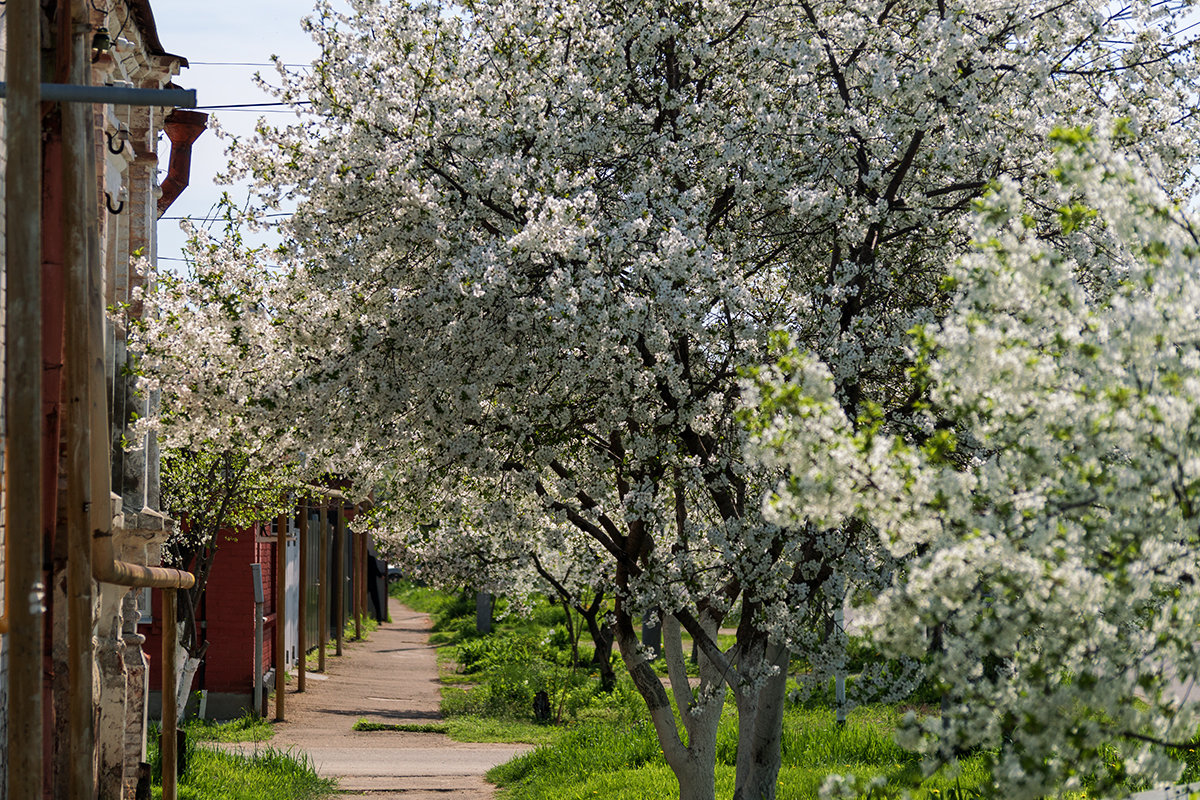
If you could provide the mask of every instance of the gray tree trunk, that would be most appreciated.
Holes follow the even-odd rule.
[[[787,669],[790,654],[784,647],[769,643],[766,632],[755,631],[739,660],[744,669],[760,669],[774,667],[775,671],[761,682],[756,682],[757,690],[745,688],[737,693],[739,721],[739,742],[733,800],[774,800],[781,763],[782,726],[785,701]]]
[[[195,677],[201,662],[201,658],[191,656],[184,647],[180,646],[176,648],[177,670],[177,678],[176,707],[181,721],[182,721],[191,692]],[[177,625],[181,632],[184,624]]]

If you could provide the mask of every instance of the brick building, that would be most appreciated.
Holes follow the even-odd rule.
[[[36,304],[6,296],[0,324],[6,344],[3,490],[5,551],[2,582],[6,599],[35,598],[42,602],[6,606],[6,634],[0,642],[0,705],[10,729],[1,731],[0,771],[17,796],[132,798],[144,773],[146,721],[146,663],[137,626],[136,594],[113,581],[140,581],[159,560],[159,546],[171,525],[158,510],[158,457],[153,441],[126,453],[130,419],[151,401],[133,393],[127,373],[126,330],[105,315],[104,308],[129,303],[130,315],[140,314],[135,291],[155,273],[157,219],[186,184],[191,142],[205,129],[205,115],[174,108],[184,94],[172,82],[188,61],[162,47],[148,0],[112,0],[102,5],[81,0],[9,0],[0,12],[0,37],[4,58],[8,98],[0,107],[6,211],[0,255],[5,265],[6,287],[25,286],[31,272],[41,286]],[[11,413],[20,387],[36,385],[40,394],[33,415]],[[171,141],[170,162],[159,164],[159,139],[164,132]]]

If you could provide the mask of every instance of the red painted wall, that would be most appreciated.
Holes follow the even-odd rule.
[[[253,689],[255,608],[251,564],[261,563],[265,598],[264,615],[264,671],[272,666],[274,638],[274,542],[256,542],[255,530],[221,532],[216,556],[198,617],[205,622],[200,635],[210,642],[204,665],[192,689],[219,692],[247,692]],[[139,626],[139,632],[147,636],[144,648],[150,658],[150,684],[153,691],[161,687],[161,595],[158,589],[153,591],[153,623]]]

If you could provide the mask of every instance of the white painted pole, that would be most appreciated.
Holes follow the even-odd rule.
[[[847,716],[845,683],[846,679],[844,667],[835,674],[836,720],[839,727],[845,725]],[[844,601],[834,613],[835,624],[839,633],[844,635]]]

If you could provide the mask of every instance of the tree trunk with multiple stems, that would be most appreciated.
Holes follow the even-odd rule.
[[[688,679],[678,620],[669,616],[663,619],[663,643],[671,689],[679,710],[678,717],[672,708],[666,687],[652,668],[645,649],[639,641],[631,617],[618,596],[616,615],[616,640],[627,668],[639,692],[647,702],[649,713],[666,760],[679,783],[681,800],[715,800],[716,737],[725,698],[725,688],[720,669],[702,652],[699,659],[700,679],[698,687],[693,690]],[[715,619],[707,618],[704,623],[715,640],[717,624]],[[686,733],[686,743],[678,732],[680,721]]]

